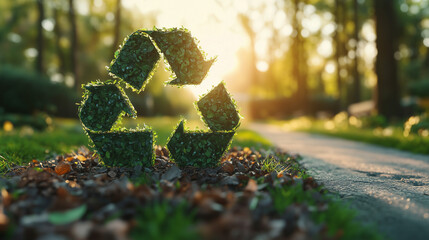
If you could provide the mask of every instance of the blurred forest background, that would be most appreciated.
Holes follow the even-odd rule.
[[[144,91],[138,94],[127,91],[140,116],[149,116],[186,114],[193,109],[193,101],[218,81],[224,80],[240,106],[245,117],[254,119],[281,118],[304,115],[329,116],[345,111],[359,116],[377,114],[388,119],[404,119],[429,109],[429,26],[429,0],[212,0],[196,1],[82,0],[0,0],[0,116],[19,114],[22,121],[23,116],[46,115],[77,118],[77,104],[80,100],[82,84],[99,79],[103,81],[110,79],[105,68],[111,61],[114,53],[127,35],[140,28],[167,27],[187,27],[197,39],[209,57],[218,55],[218,59],[201,89],[195,88],[178,89],[174,87],[163,87],[170,73],[163,70],[165,66],[160,66],[154,78]]]

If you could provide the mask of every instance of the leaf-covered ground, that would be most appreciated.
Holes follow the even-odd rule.
[[[0,237],[12,239],[210,239],[354,239],[373,239],[379,237],[353,221],[353,213],[326,196],[316,182],[298,167],[297,156],[291,156],[286,153],[277,151],[255,151],[248,148],[240,149],[234,148],[225,155],[220,166],[216,168],[198,169],[191,167],[180,169],[168,159],[168,150],[157,146],[155,166],[151,168],[112,168],[104,166],[94,154],[82,146],[78,152],[59,156],[43,162],[35,160],[25,166],[15,166],[9,169],[0,180],[2,186],[0,210]]]

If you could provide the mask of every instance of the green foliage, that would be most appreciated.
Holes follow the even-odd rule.
[[[88,138],[78,126],[77,121],[73,121],[72,126],[68,127],[63,126],[59,127],[54,127],[54,131],[32,132],[28,128],[22,129],[16,129],[9,133],[7,133],[0,131],[0,173],[10,168],[15,164],[24,164],[34,159],[44,160],[54,154],[64,154],[76,149],[82,145],[88,145]]]
[[[50,212],[48,216],[49,222],[55,225],[65,225],[81,219],[85,213],[87,208],[86,204],[84,204],[80,206],[66,211],[58,212]]]
[[[201,112],[203,120],[212,131],[222,131],[235,130],[239,125],[240,118],[237,110],[236,105],[231,98],[225,87],[224,83],[222,82],[201,98],[197,103],[197,109]]]
[[[219,163],[220,158],[228,148],[231,140],[235,133],[234,131],[224,132],[201,132],[197,131],[193,132],[184,132],[184,120],[182,120],[168,141],[167,147],[170,152],[170,157],[181,167],[185,166],[210,167],[216,167]]]
[[[273,172],[278,172],[282,171],[284,167],[283,166],[277,159],[272,156],[268,156],[261,162],[262,166],[261,168],[262,170],[270,173]]]
[[[79,109],[79,116],[84,126],[89,129],[95,131],[109,131],[120,116],[123,110],[130,116],[136,117],[136,113],[131,103],[126,95],[120,87],[113,83],[89,83],[83,87],[87,90],[84,95],[81,106]]]
[[[358,127],[352,125],[351,123],[338,126],[331,120],[314,120],[307,119],[307,120],[300,118],[300,122],[307,122],[304,124],[291,128],[295,130],[327,135],[347,139],[364,142],[387,147],[423,154],[429,154],[429,148],[426,147],[429,143],[429,138],[425,136],[426,132],[424,127],[425,124],[423,119],[422,122],[421,127],[416,123],[411,124],[406,122],[405,127],[398,125],[388,125],[384,128],[379,125],[385,121],[376,122],[375,126],[379,127],[366,127],[365,118],[357,120],[362,122],[362,126]],[[280,121],[276,123],[285,126],[289,123],[294,122],[297,120],[292,120],[288,121]],[[409,133],[415,132],[416,130],[419,135]]]
[[[187,240],[200,239],[196,232],[192,227],[194,223],[194,214],[189,212],[187,204],[184,202],[180,204],[174,204],[164,201],[160,203],[156,202],[152,203],[139,210],[136,225],[131,232],[132,239],[141,239],[156,240],[160,239],[171,240]]]
[[[188,30],[184,28],[173,28],[164,30],[156,29],[153,31],[146,31],[155,42],[159,48],[163,53],[177,78],[169,82],[169,84],[176,85],[196,84],[200,84],[206,75],[215,59],[205,61],[202,51],[198,47],[198,46]]]
[[[363,225],[359,222],[355,220],[357,213],[356,211],[343,204],[337,199],[331,199],[326,210],[313,213],[313,218],[317,223],[326,225],[329,236],[334,236],[339,233],[342,234],[341,239],[348,240],[356,239],[354,240],[367,239],[377,240],[386,239],[378,233],[375,227],[371,225]]]
[[[427,118],[422,118],[419,122],[411,126],[410,133],[417,134],[418,134],[426,130],[427,132],[429,129],[429,119]]]
[[[31,134],[26,134],[26,129],[16,129],[9,133],[5,133],[0,130],[0,173],[10,168],[15,164],[24,164],[34,159],[44,160],[48,157],[50,157],[52,153],[61,154],[69,153],[74,150],[83,145],[88,146],[89,142],[89,138],[84,133],[78,121],[74,120],[54,119],[53,131],[35,132]],[[137,119],[137,121],[132,121],[133,124],[128,124],[125,121],[125,126],[135,128],[134,122],[144,122],[149,124],[157,134],[157,140],[158,144],[164,145],[174,128],[170,123],[177,122],[178,118],[166,117],[156,117],[152,118]],[[264,148],[272,146],[269,141],[262,137],[258,134],[250,130],[240,129],[234,137],[233,146],[242,147],[248,146],[258,148]],[[199,123],[199,121],[195,121],[190,123],[193,125]]]
[[[143,90],[145,85],[150,81],[160,57],[159,53],[145,32],[141,30],[138,30],[125,39],[122,48],[115,52],[115,58],[112,62],[109,70],[113,74],[120,78],[127,83],[134,89],[138,91]]]
[[[13,113],[31,115],[37,112],[45,112],[49,114],[54,114],[58,116],[75,117],[76,108],[75,104],[78,98],[75,92],[63,84],[55,83],[51,82],[47,77],[21,69],[15,68],[8,66],[2,66],[0,69],[0,110],[9,113]]]
[[[47,114],[43,113],[38,113],[31,115],[14,114],[2,113],[0,111],[0,126],[4,126],[2,125],[7,121],[11,122],[15,128],[16,127],[29,126],[37,130],[44,130],[48,127],[50,126],[52,120],[51,119]]]
[[[426,79],[424,80],[408,83],[409,92],[410,94],[419,97],[429,97],[429,78],[427,81]]]
[[[384,116],[380,115],[372,115],[370,116],[362,117],[361,119],[363,128],[364,127],[374,128],[379,127],[387,127],[388,125],[388,121]]]
[[[94,132],[88,131],[88,135],[93,142],[98,153],[101,157],[106,165],[111,166],[132,166],[141,165],[145,167],[149,167],[153,165],[154,159],[153,147],[154,143],[154,133],[150,130],[120,130],[122,131],[104,132]]]
[[[297,203],[312,205],[316,204],[314,198],[312,195],[311,191],[305,191],[302,184],[296,184],[294,185],[274,188],[269,191],[273,199],[273,206],[277,212],[284,212],[286,208],[292,204]]]
[[[139,177],[134,177],[130,179],[133,183],[135,186],[146,185],[150,185],[155,182],[151,177],[152,175],[149,173],[144,172],[144,173],[141,174],[137,176]]]
[[[321,195],[317,192],[321,190],[319,189],[305,190],[302,184],[297,184],[289,186],[285,185],[281,187],[273,188],[270,191],[273,201],[274,209],[281,214],[290,206],[297,203],[307,205],[310,209],[314,209],[312,212],[312,218],[316,223],[325,225],[329,236],[333,237],[339,235],[340,233],[341,239],[382,239],[380,235],[374,229],[367,226],[363,226],[355,220],[356,211],[349,208],[335,199],[328,195]],[[320,208],[320,206],[326,204],[326,208]],[[313,195],[321,196],[321,198],[317,198]]]
[[[263,137],[259,134],[253,131],[246,129],[240,129],[234,137],[234,139],[231,145],[234,147],[248,147],[258,149],[265,149],[272,148],[273,144],[265,138]]]

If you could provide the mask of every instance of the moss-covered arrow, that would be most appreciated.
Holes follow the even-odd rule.
[[[99,82],[97,83],[89,83],[83,87],[87,90],[84,94],[82,103],[79,109],[79,116],[84,127],[93,131],[109,131],[124,111],[129,116],[136,118],[136,111],[122,89],[115,84],[111,83],[103,83]]]
[[[154,133],[150,130],[130,130],[124,129],[112,131],[112,127],[124,113],[135,118],[136,112],[124,91],[118,84],[123,82],[134,90],[141,91],[149,81],[160,58],[159,51],[163,53],[176,78],[168,83],[175,85],[200,84],[206,75],[214,60],[206,60],[203,52],[198,48],[197,43],[188,30],[175,28],[164,30],[138,30],[125,39],[122,47],[116,53],[109,68],[110,74],[119,79],[120,81],[105,83],[100,82],[87,84],[82,103],[79,109],[79,117],[96,150],[106,164],[112,166],[132,166],[139,165],[148,166],[153,165],[153,157]],[[172,159],[180,166],[214,167],[218,165],[221,157],[228,148],[236,129],[239,125],[240,118],[236,109],[236,105],[226,90],[225,85],[221,83],[200,99],[196,105],[210,131],[206,132],[184,130],[184,121],[180,122],[176,130],[170,137],[167,144]]]
[[[213,63],[215,59],[207,60],[204,59],[203,52],[198,47],[194,39],[191,35],[190,32],[183,28],[178,29],[174,28],[172,29],[164,30],[146,31],[155,42],[166,58],[170,66],[176,77],[176,78],[169,82],[170,85],[189,85],[187,84],[195,85],[201,83]]]
[[[185,132],[184,125],[184,119],[179,124],[174,133],[170,137],[167,144],[167,147],[170,152],[170,157],[181,167],[185,166],[208,167],[214,167],[218,165],[221,157],[228,148],[231,140],[235,133],[234,131],[222,132],[207,132],[189,131]]]
[[[110,73],[121,79],[135,90],[140,91],[144,89],[144,87],[149,81],[153,74],[160,57],[159,53],[150,39],[145,32],[141,30],[137,30],[124,40],[123,46],[115,52],[115,57],[109,69]]]
[[[209,128],[213,131],[226,131],[235,130],[239,125],[240,117],[238,113],[236,105],[227,91],[223,82],[215,87],[208,93],[200,98],[196,105],[198,110],[202,115],[203,120]]]
[[[153,151],[154,139],[154,133],[150,130],[130,130],[126,131],[98,132],[87,131],[88,134],[99,154],[107,166],[133,166],[140,165],[144,167],[149,167],[153,165],[154,157]]]

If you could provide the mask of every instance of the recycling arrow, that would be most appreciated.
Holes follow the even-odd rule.
[[[154,135],[151,130],[133,130],[135,131],[123,132],[119,131],[105,132],[95,132],[87,131],[87,133],[93,142],[96,149],[106,165],[111,166],[128,166],[141,165],[144,167],[150,167],[153,163],[154,155],[153,151]]]
[[[231,97],[227,91],[223,82],[222,82],[205,95],[203,95],[197,103],[197,109],[202,113],[203,120],[211,130],[216,131],[225,131],[234,130],[238,127],[240,119],[236,106],[234,102]]]
[[[203,52],[199,48],[188,30],[174,28],[166,30],[137,30],[124,40],[123,46],[116,52],[108,71],[116,80],[104,83],[98,82],[87,84],[79,111],[79,116],[86,132],[94,145],[96,150],[107,166],[130,166],[141,165],[147,167],[153,165],[154,161],[153,147],[155,133],[150,129],[111,129],[124,112],[131,117],[136,117],[136,112],[120,84],[124,84],[136,91],[142,91],[149,81],[160,58],[162,52],[177,78],[167,83],[173,85],[200,84],[206,75],[214,60],[205,60]],[[240,117],[236,108],[236,104],[227,91],[223,82],[198,100],[195,104],[197,108],[201,113],[202,119],[210,130],[206,132],[196,131],[185,131],[183,119],[168,140],[167,147],[170,152],[170,158],[180,166],[212,167],[219,164],[219,160],[227,149],[239,125]]]
[[[154,45],[145,32],[141,30],[137,30],[124,40],[124,44],[122,48],[115,52],[115,57],[111,64],[109,70],[112,75],[118,77],[131,86],[134,90],[141,91],[151,78],[158,62],[160,56]]]
[[[83,87],[87,90],[84,94],[83,103],[79,110],[79,116],[85,128],[95,131],[109,131],[120,116],[123,111],[129,116],[136,118],[136,111],[122,89],[115,84],[105,83],[91,83]]]
[[[182,120],[169,140],[167,144],[167,147],[174,159],[177,165],[181,167],[189,165],[201,167],[215,167],[218,163],[219,158],[222,156],[227,149],[232,138],[235,132],[231,131],[227,132],[185,132],[184,127],[184,120]]]
[[[189,84],[196,85],[201,83],[213,63],[215,59],[205,61],[201,51],[196,44],[190,33],[184,29],[172,29],[165,31],[161,30],[153,31],[146,31],[164,54],[168,62],[177,78],[172,80],[167,84],[174,85],[184,85]]]

